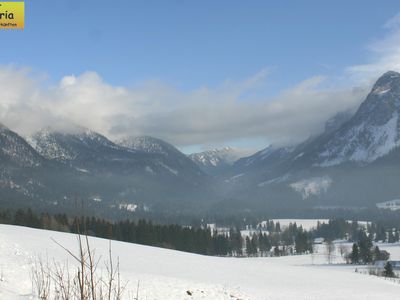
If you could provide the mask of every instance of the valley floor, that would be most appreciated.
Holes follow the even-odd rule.
[[[400,284],[389,280],[372,276],[355,273],[354,267],[340,264],[326,265],[326,255],[320,254],[273,258],[230,258],[210,257],[139,245],[113,241],[112,245],[113,257],[119,257],[122,280],[128,282],[125,294],[126,299],[135,299],[139,281],[139,300],[221,299],[240,300],[250,299],[254,300],[281,299],[311,300],[316,299],[363,299],[396,299],[400,294]],[[30,273],[32,263],[38,255],[62,262],[68,260],[72,264],[72,260],[64,250],[51,239],[76,252],[77,246],[77,239],[75,235],[8,225],[0,225],[0,299],[33,299],[31,286]],[[104,239],[90,238],[91,247],[96,250],[96,257],[107,257],[109,241]],[[400,255],[400,245],[392,245],[393,259],[398,259]]]

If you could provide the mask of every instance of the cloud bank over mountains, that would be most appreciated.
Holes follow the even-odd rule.
[[[150,135],[159,137],[181,147],[193,145],[228,143],[233,140],[263,138],[273,144],[289,144],[298,142],[323,130],[325,121],[338,112],[356,108],[368,91],[373,81],[385,71],[390,70],[400,71],[400,15],[397,15],[385,25],[387,33],[383,39],[374,41],[367,47],[372,59],[366,64],[346,67],[341,76],[341,83],[336,87],[329,83],[331,78],[316,76],[305,80],[273,97],[260,95],[260,89],[268,89],[269,77],[274,75],[263,69],[252,77],[237,81],[226,81],[214,87],[201,87],[187,91],[165,83],[154,81],[148,81],[132,86],[115,86],[105,81],[95,72],[86,72],[82,74],[65,76],[56,84],[49,84],[45,78],[28,69],[9,65],[0,66],[0,121],[24,136],[46,126],[56,126],[64,130],[71,130],[71,124],[76,124],[93,129],[111,138],[118,138],[134,135]]]
[[[65,131],[75,127],[69,124],[76,124],[93,129],[112,138],[142,134],[158,136],[180,146],[227,141],[237,139],[264,137],[274,143],[286,143],[295,142],[319,131],[323,126],[324,121],[338,111],[355,107],[365,93],[362,89],[325,90],[318,87],[325,78],[315,77],[304,81],[273,98],[259,99],[243,99],[243,95],[258,89],[260,85],[268,84],[268,78],[265,71],[240,82],[227,81],[214,88],[203,87],[190,91],[181,91],[174,87],[157,82],[146,82],[134,87],[121,87],[108,84],[96,72],[87,72],[77,76],[66,76],[56,85],[50,86],[44,81],[34,79],[34,74],[27,69],[4,66],[0,68],[0,116],[3,123],[23,135],[27,135],[43,127],[56,125]]]

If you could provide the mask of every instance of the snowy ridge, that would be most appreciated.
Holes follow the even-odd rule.
[[[167,156],[172,152],[179,152],[175,147],[171,145],[166,142],[156,138],[148,136],[140,136],[138,137],[131,137],[120,140],[116,142],[117,144],[133,150],[140,151],[148,153],[159,154]]]
[[[249,166],[255,163],[259,160],[264,160],[270,156],[275,150],[272,146],[268,146],[268,147],[260,151],[253,155],[248,158],[244,158],[244,162],[245,166]]]
[[[175,176],[184,176],[187,171],[199,173],[200,175],[200,171],[196,165],[184,154],[171,144],[160,139],[149,136],[141,136],[137,137],[130,137],[117,141],[116,143],[121,146],[137,153],[147,153],[154,157],[155,166],[146,166],[145,171],[149,174],[156,174],[157,170],[156,166],[161,167],[161,170],[165,170],[169,173]]]
[[[230,147],[226,147],[218,149],[214,149],[198,153],[189,154],[189,158],[197,164],[206,167],[217,167],[223,165],[231,165],[240,158],[247,152],[242,150]]]
[[[83,147],[87,149],[100,149],[100,147],[112,150],[121,150],[122,148],[110,141],[105,137],[89,129],[80,127],[76,127],[74,131],[69,132],[48,128],[43,129],[27,138],[27,142],[39,153],[46,158],[51,160],[55,160],[63,162],[72,161],[78,158]]]
[[[285,158],[291,153],[295,150],[295,147],[276,147],[272,145],[271,145],[266,148],[258,152],[251,156],[242,159],[238,161],[238,164],[240,164],[244,166],[244,167],[248,167],[254,165],[258,165],[263,162],[268,160],[277,161]]]

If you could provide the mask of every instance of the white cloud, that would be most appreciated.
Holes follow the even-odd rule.
[[[365,83],[369,83],[384,72],[391,70],[400,72],[400,13],[399,13],[385,23],[383,27],[387,32],[383,38],[374,40],[369,44],[367,46],[368,53],[370,57],[370,61],[368,63],[359,65],[351,66],[346,69],[347,73],[357,82]]]
[[[400,24],[400,13],[397,13],[396,15],[391,18],[385,23],[383,27],[387,29],[395,29],[395,30],[399,28]]]
[[[160,137],[180,146],[219,143],[232,140],[264,137],[275,143],[297,142],[317,132],[323,127],[323,123],[336,112],[354,107],[364,95],[364,91],[348,89],[338,90],[325,90],[318,87],[324,80],[323,76],[311,78],[289,89],[273,99],[266,99],[262,101],[246,101],[240,97],[267,84],[267,72],[264,70],[248,79],[239,82],[227,81],[215,88],[203,87],[188,92],[184,92],[159,82],[146,82],[132,88],[113,86],[104,81],[97,73],[89,72],[76,76],[72,75],[66,76],[56,85],[48,87],[42,82],[38,82],[32,79],[33,75],[27,70],[5,66],[0,68],[0,112],[1,120],[12,129],[22,134],[26,135],[45,126],[64,126],[69,123],[73,123],[90,128],[112,138],[124,136],[145,134]]]

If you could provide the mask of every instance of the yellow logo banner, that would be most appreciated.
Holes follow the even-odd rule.
[[[24,2],[0,2],[0,29],[23,29],[24,27]]]

